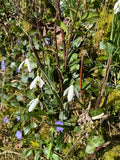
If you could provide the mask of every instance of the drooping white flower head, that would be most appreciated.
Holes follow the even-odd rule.
[[[38,76],[32,81],[32,82],[30,86],[30,89],[36,88],[36,84],[38,84],[40,88],[42,88],[44,84],[43,80]]]
[[[27,64],[28,70],[30,73],[32,69],[32,66],[29,60],[27,59],[25,59],[22,63],[21,61],[21,65],[20,63],[18,70],[19,68],[19,71],[24,63]]]
[[[41,102],[40,102],[38,98],[31,100],[29,103],[30,106],[28,111],[30,112],[34,110],[34,109],[39,102],[41,109],[42,110],[43,110],[43,106]]]
[[[114,14],[118,14],[116,13],[120,12],[120,0],[119,0],[115,3],[114,8]]]
[[[79,99],[79,94],[76,88],[72,85],[66,89],[63,94],[63,96],[67,95],[68,101],[69,103],[73,98],[75,94]]]

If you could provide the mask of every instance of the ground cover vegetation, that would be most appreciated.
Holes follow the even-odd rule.
[[[40,160],[44,159],[53,160],[104,160],[118,160],[120,157],[120,125],[119,121],[120,111],[120,47],[120,1],[114,0],[23,0],[1,0],[0,3],[0,90],[0,160],[7,160],[11,159],[16,160]]]

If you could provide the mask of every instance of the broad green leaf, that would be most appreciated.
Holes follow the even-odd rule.
[[[86,152],[87,154],[91,154],[94,153],[95,149],[95,146],[91,144],[88,144],[86,147],[85,153]]]
[[[19,102],[15,101],[17,100],[13,100],[10,102],[11,106],[16,107],[14,106],[18,107],[19,106]]]
[[[99,16],[96,12],[90,11],[88,11],[85,15],[82,20],[84,22],[94,23],[98,21],[100,17]]]
[[[66,25],[61,21],[57,19],[56,18],[55,22],[57,25],[61,27],[61,29],[62,29],[67,33],[68,33]]]
[[[104,112],[104,109],[103,108],[100,108],[96,109],[90,109],[89,114],[93,117],[99,115]]]
[[[31,125],[29,125],[25,127],[24,130],[24,135],[28,134],[28,131],[29,133],[31,129]]]

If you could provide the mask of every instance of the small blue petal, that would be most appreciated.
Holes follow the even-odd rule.
[[[4,61],[5,60],[1,61],[1,69],[4,70],[5,70],[5,65]]]
[[[4,119],[5,124],[6,122],[7,124],[9,120],[6,116]]]
[[[20,44],[20,39],[18,39],[18,44]]]
[[[16,117],[17,121],[20,121],[20,116],[18,116]]]
[[[64,128],[60,127],[55,127],[58,133],[59,132],[64,130]],[[57,125],[62,125],[64,124],[60,121],[58,121],[54,124]]]
[[[16,70],[18,73],[22,73],[21,72],[18,67]]]
[[[22,132],[18,130],[15,135],[18,140],[22,139]]]
[[[48,45],[52,44],[51,43],[50,38],[45,38],[45,43]]]

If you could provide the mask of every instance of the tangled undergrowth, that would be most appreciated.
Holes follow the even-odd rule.
[[[92,160],[96,159],[101,160],[116,160],[120,158],[120,143],[119,139],[120,133],[120,125],[119,121],[120,113],[120,68],[119,64],[120,58],[120,50],[119,52],[120,40],[119,32],[120,26],[120,20],[118,2],[114,1],[95,0],[83,1],[70,0],[69,4],[66,0],[56,1],[58,0],[20,0],[0,1],[0,59],[1,63],[0,74],[0,146],[0,160],[5,160],[9,159],[18,160],[40,160],[44,159],[57,160]]]

